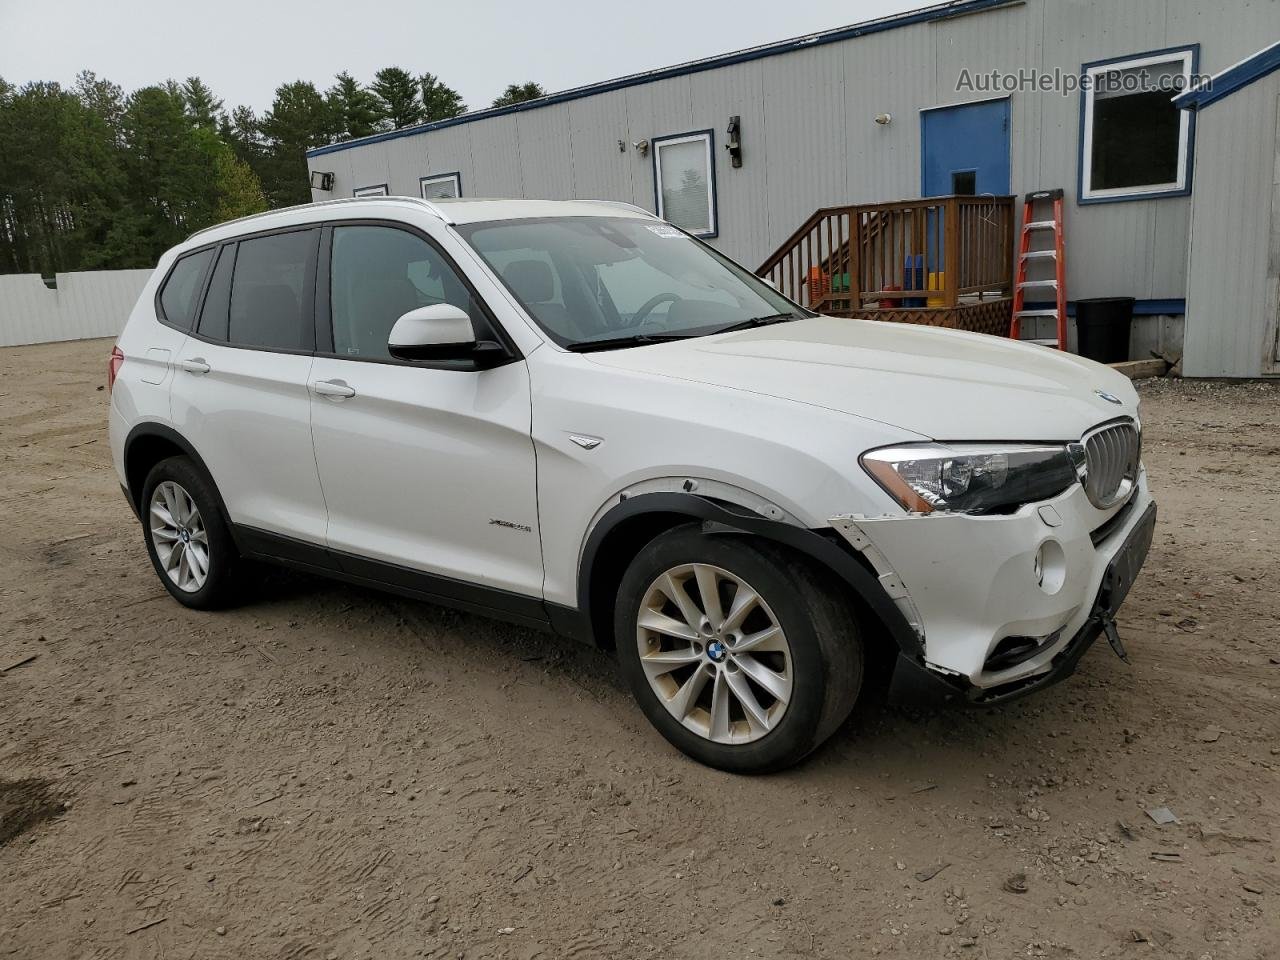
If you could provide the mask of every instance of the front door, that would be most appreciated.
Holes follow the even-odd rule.
[[[488,319],[449,260],[420,234],[387,224],[362,223],[332,227],[327,271],[322,268],[317,297],[322,312],[327,297],[332,343],[320,345],[310,374],[313,442],[320,481],[328,511],[327,543],[345,570],[356,575],[392,581],[428,593],[484,605],[494,598],[475,595],[472,584],[510,593],[513,613],[541,610],[542,573],[528,371],[523,361],[481,371],[396,361],[386,350],[391,327],[401,315],[420,306],[447,301],[468,311],[482,338]]]
[[[1010,100],[1000,99],[922,111],[921,117],[922,197],[957,194],[968,195],[1008,195],[1010,191]]]

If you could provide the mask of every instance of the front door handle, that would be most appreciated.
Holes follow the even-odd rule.
[[[342,380],[315,381],[312,386],[314,391],[317,395],[339,400],[353,398],[356,394],[356,390]]]
[[[179,362],[179,366],[184,371],[198,375],[207,374],[211,369],[210,365],[202,358],[196,357],[197,358],[185,359]]]

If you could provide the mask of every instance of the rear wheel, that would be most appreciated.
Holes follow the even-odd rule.
[[[149,556],[163,585],[175,599],[187,606],[199,609],[208,609],[226,605],[232,592],[234,572],[238,557],[211,482],[189,458],[180,456],[160,461],[148,474],[143,491],[143,524]]]
[[[777,770],[799,761],[828,737],[851,712],[862,680],[863,650],[850,608],[840,599],[834,578],[803,560],[766,543],[725,535],[706,536],[692,524],[672,530],[649,544],[631,564],[620,587],[615,616],[616,643],[621,664],[636,698],[651,721],[671,743],[696,760],[718,768],[743,773]]]

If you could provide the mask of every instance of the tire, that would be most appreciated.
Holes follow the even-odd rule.
[[[236,570],[239,558],[212,482],[189,457],[177,456],[159,462],[150,471],[144,484],[140,511],[147,550],[157,574],[168,592],[183,605],[197,609],[214,609],[229,605],[236,590]]]
[[[864,649],[850,604],[843,600],[836,577],[802,558],[766,542],[735,535],[704,535],[696,524],[674,528],[648,544],[633,561],[621,580],[615,611],[615,640],[621,667],[642,710],[662,735],[679,750],[703,764],[735,773],[764,773],[782,769],[800,761],[832,734],[851,712],[862,684]],[[717,595],[720,629],[710,622],[702,587]],[[757,597],[742,620],[736,600]],[[671,593],[682,590],[691,606],[685,606]]]

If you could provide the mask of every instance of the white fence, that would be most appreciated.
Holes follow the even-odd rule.
[[[56,289],[49,289],[37,274],[0,275],[0,346],[115,336],[121,331],[152,271],[143,269],[60,273],[56,275]]]

